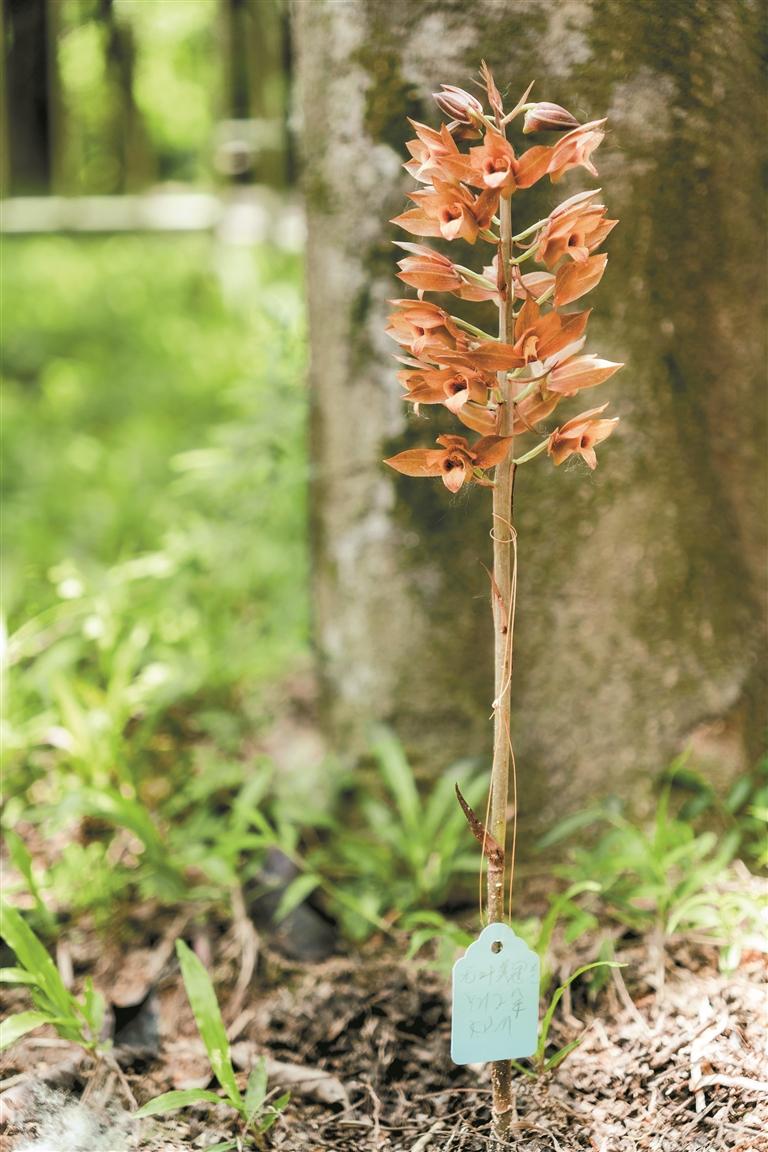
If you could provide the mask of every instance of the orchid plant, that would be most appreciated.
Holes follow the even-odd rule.
[[[513,233],[512,197],[548,176],[553,185],[579,166],[597,177],[591,156],[604,138],[604,119],[581,124],[567,111],[554,103],[528,102],[532,85],[509,112],[485,62],[479,75],[487,104],[457,86],[445,85],[433,98],[448,119],[439,130],[411,121],[416,137],[407,144],[410,157],[404,168],[423,186],[409,194],[415,205],[391,221],[415,236],[488,243],[496,252],[479,273],[420,243],[400,243],[399,278],[417,291],[416,299],[397,299],[386,330],[402,348],[400,378],[407,400],[417,412],[421,405],[443,405],[465,428],[480,435],[473,443],[463,434],[440,434],[435,448],[412,448],[385,461],[396,471],[415,477],[439,477],[452,494],[471,483],[492,488],[493,573],[491,581],[495,642],[494,754],[487,816],[482,823],[459,793],[459,800],[487,859],[487,911],[491,923],[504,920],[508,799],[512,769],[513,809],[516,813],[516,781],[510,729],[510,698],[517,563],[513,502],[516,468],[545,453],[555,466],[579,456],[591,470],[597,466],[596,448],[614,431],[618,420],[604,417],[607,404],[590,407],[547,430],[542,426],[563,403],[609,379],[622,365],[583,351],[590,310],[566,310],[601,282],[608,257],[596,251],[618,221],[608,219],[598,189],[576,193],[546,216]],[[494,304],[499,313],[497,338],[438,304],[424,300],[425,291]],[[492,1064],[494,1131],[502,1139],[513,1117],[510,1062]],[[539,132],[564,133],[553,145],[536,145],[520,152],[509,139],[510,128],[523,115],[522,135]],[[510,904],[515,842],[514,822],[510,861]],[[522,270],[530,260],[535,270]]]

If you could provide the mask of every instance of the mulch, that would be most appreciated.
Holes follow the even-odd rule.
[[[213,965],[237,1065],[245,1073],[259,1055],[267,1056],[271,1088],[292,1090],[291,1102],[270,1135],[268,1146],[284,1152],[484,1152],[491,1146],[488,1066],[455,1067],[450,1061],[449,980],[424,964],[379,949],[306,966],[280,957],[262,938],[235,930],[214,941],[199,937],[196,947]],[[534,1079],[520,1075],[516,1081],[515,1119],[508,1148],[535,1152],[768,1152],[768,1083],[766,1079],[766,960],[759,952],[746,953],[736,973],[721,974],[715,949],[678,939],[661,952],[647,940],[616,942],[617,957],[626,963],[590,1001],[586,985],[575,984],[558,1009],[550,1038],[556,1048],[581,1035],[581,1044],[556,1070]],[[46,1031],[29,1036],[4,1054],[0,1072],[0,1152],[200,1152],[237,1134],[226,1107],[208,1107],[137,1122],[130,1117],[130,1096],[140,1103],[168,1089],[209,1085],[210,1071],[194,1025],[172,951],[162,939],[154,948],[124,953],[106,948],[94,971],[99,987],[114,987],[115,1063],[97,1066]],[[565,976],[583,957],[572,955],[560,965]]]

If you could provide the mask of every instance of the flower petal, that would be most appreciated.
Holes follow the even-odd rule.
[[[405,475],[417,477],[432,477],[441,475],[445,452],[440,450],[410,449],[383,461],[395,470]]]
[[[487,436],[477,442],[472,449],[478,466],[482,468],[492,467],[502,462],[506,457],[513,441],[513,437]]]
[[[557,272],[554,299],[554,307],[560,307],[581,298],[599,283],[604,273],[608,258],[606,253],[592,256],[582,263],[577,263],[570,261],[561,266]]]
[[[547,385],[550,390],[566,395],[572,395],[581,389],[596,386],[608,379],[624,365],[601,359],[594,355],[574,356],[563,362],[551,371]]]

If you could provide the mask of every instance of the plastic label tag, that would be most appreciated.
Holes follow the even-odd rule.
[[[540,969],[539,958],[507,924],[496,923],[486,926],[453,967],[453,996],[451,1056],[455,1064],[479,1063],[533,1055],[537,1047]]]

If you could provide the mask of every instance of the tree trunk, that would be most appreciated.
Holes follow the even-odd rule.
[[[386,221],[403,209],[410,182],[401,171],[409,117],[436,123],[431,94],[442,81],[467,86],[484,56],[513,101],[536,78],[535,96],[563,104],[583,120],[608,115],[608,135],[596,158],[608,213],[622,221],[608,241],[609,271],[595,294],[591,349],[628,367],[600,391],[623,420],[593,476],[576,464],[554,469],[545,456],[519,470],[515,494],[519,570],[513,720],[523,815],[548,820],[605,792],[637,797],[640,783],[689,743],[725,774],[749,763],[758,750],[766,691],[758,676],[765,554],[762,367],[765,359],[760,334],[761,252],[752,223],[761,163],[754,110],[760,87],[759,6],[744,0],[560,0],[476,0],[356,0],[315,2],[293,7],[303,121],[311,352],[315,633],[323,679],[326,718],[342,753],[361,755],[371,720],[391,722],[426,774],[437,775],[462,755],[489,756],[492,740],[492,631],[488,608],[489,496],[482,488],[451,498],[440,483],[399,477],[382,466],[381,459],[416,443],[431,444],[442,422],[406,415],[384,331],[389,298],[409,294],[393,277],[397,230]],[[517,227],[533,221],[567,196],[597,183],[574,171],[556,189],[544,182],[514,200]]]
[[[8,131],[7,149],[8,183],[13,194],[41,194],[49,191],[51,175],[51,124],[49,88],[50,44],[47,0],[4,0],[5,99]]]
[[[235,120],[254,120],[259,134],[252,162],[244,163],[242,170],[230,173],[234,182],[264,184],[278,189],[285,186],[290,163],[286,125],[286,74],[289,69],[287,16],[281,0],[228,0],[220,10],[223,32],[225,83],[225,115]]]
[[[136,56],[136,46],[132,27],[115,9],[114,0],[100,0],[100,16],[104,27],[106,67],[113,98],[112,140],[116,162],[116,181],[115,192],[128,193],[144,190],[152,181],[153,166],[142,115],[134,96],[134,80]]]

